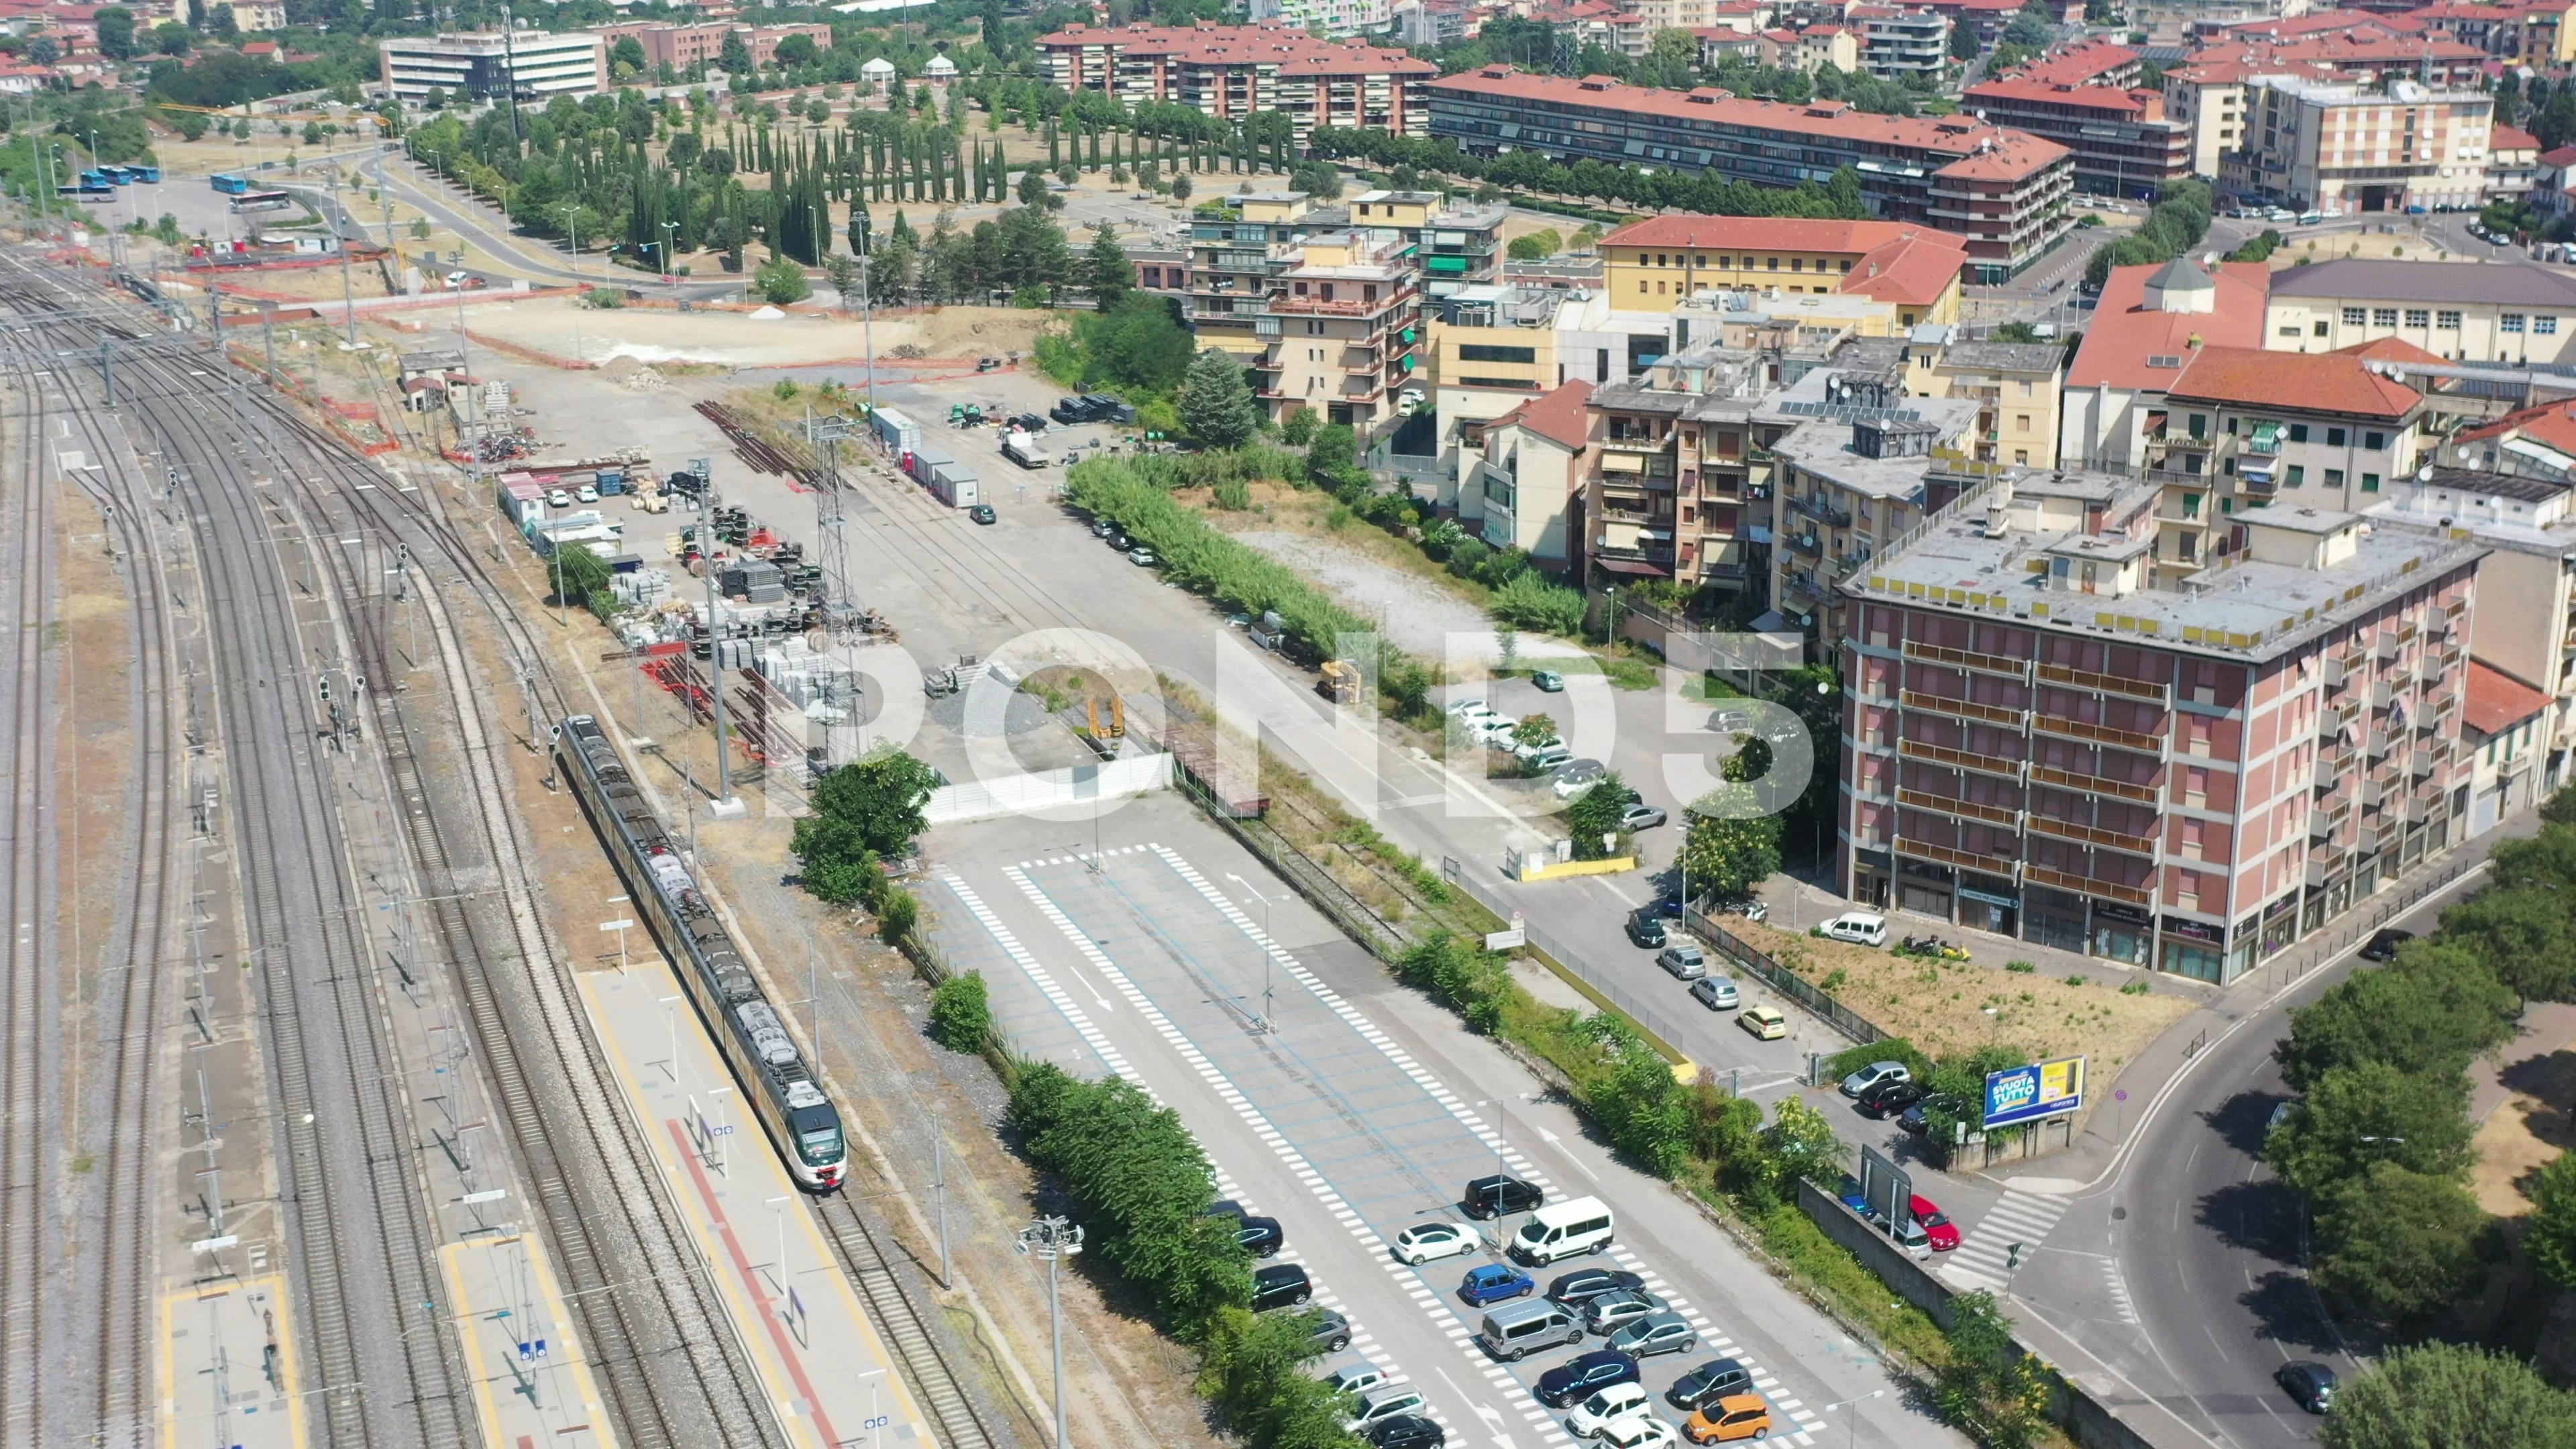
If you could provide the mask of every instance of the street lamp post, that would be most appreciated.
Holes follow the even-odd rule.
[[[1883,1397],[1888,1390],[1882,1388],[1865,1395],[1825,1405],[1823,1411],[1829,1414],[1840,1409],[1849,1409],[1861,1403]],[[1855,1412],[1848,1421],[1847,1444],[1856,1444],[1857,1416]]]
[[[1228,877],[1261,902],[1263,906],[1263,939],[1261,952],[1263,972],[1263,994],[1264,1007],[1261,1019],[1264,1034],[1275,1034],[1275,1024],[1273,1014],[1272,963],[1269,909],[1270,899],[1238,875],[1228,872]]]
[[[1078,1254],[1083,1247],[1083,1230],[1062,1217],[1039,1217],[1017,1234],[1015,1246],[1021,1254],[1041,1259],[1048,1264],[1048,1274],[1054,1375],[1055,1449],[1069,1449],[1063,1370],[1063,1348],[1058,1273],[1059,1260]]]

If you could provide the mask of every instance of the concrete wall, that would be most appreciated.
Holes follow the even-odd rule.
[[[949,785],[934,790],[924,808],[925,820],[932,825],[999,816],[1032,810],[1070,807],[1172,786],[1172,756],[1158,754],[1114,760],[1095,767],[1080,766]]]

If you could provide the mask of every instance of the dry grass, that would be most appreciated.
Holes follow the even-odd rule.
[[[2119,982],[2006,971],[2004,959],[1944,963],[1896,955],[1889,951],[1793,934],[1751,922],[1729,921],[1729,928],[1830,992],[1856,1012],[1936,1058],[1958,1056],[1985,1045],[2007,1045],[2044,1057],[2083,1054],[2097,1071],[2114,1072],[2194,1007],[2187,997],[2154,993],[2127,995],[2116,989]]]

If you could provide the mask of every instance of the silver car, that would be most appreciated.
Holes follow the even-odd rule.
[[[1607,1335],[1628,1324],[1667,1310],[1669,1305],[1657,1295],[1641,1290],[1625,1290],[1596,1297],[1586,1306],[1586,1330],[1595,1335]]]
[[[1657,964],[1679,981],[1696,981],[1706,976],[1707,972],[1704,954],[1696,944],[1680,943],[1668,946],[1656,956]]]
[[[1723,1011],[1736,1009],[1739,1004],[1739,991],[1735,982],[1726,977],[1706,976],[1690,985],[1690,995],[1711,1010]]]
[[[1680,1314],[1667,1310],[1635,1320],[1610,1335],[1606,1347],[1641,1358],[1670,1352],[1689,1352],[1697,1346],[1696,1332]]]

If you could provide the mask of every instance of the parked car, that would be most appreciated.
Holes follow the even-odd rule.
[[[1444,707],[1446,714],[1455,717],[1472,713],[1489,714],[1494,713],[1482,698],[1463,696],[1449,700]]]
[[[1297,1264],[1272,1264],[1255,1269],[1252,1308],[1257,1312],[1302,1305],[1311,1301],[1313,1289],[1305,1268]]]
[[[1639,1288],[1604,1294],[1592,1299],[1585,1307],[1586,1329],[1593,1334],[1606,1336],[1629,1323],[1666,1310],[1669,1305],[1659,1296]]]
[[[1227,1200],[1211,1205],[1206,1215],[1230,1218],[1234,1222],[1237,1240],[1256,1258],[1273,1257],[1284,1248],[1284,1229],[1276,1218],[1248,1214],[1236,1203]]]
[[[2338,1376],[2327,1366],[2311,1361],[2292,1361],[2281,1366],[2274,1375],[2276,1381],[2300,1407],[2312,1414],[2322,1415],[2328,1412],[2339,1385]]]
[[[1442,1449],[1445,1444],[1445,1432],[1437,1422],[1421,1416],[1406,1414],[1379,1421],[1365,1430],[1365,1438],[1376,1449]]]
[[[1774,1008],[1758,1005],[1741,1011],[1737,1019],[1740,1026],[1761,1040],[1776,1040],[1784,1038],[1787,1033],[1785,1018]]]
[[[1129,561],[1139,567],[1152,567],[1158,562],[1157,556],[1150,548],[1138,547],[1128,553]]]
[[[1547,1196],[1540,1186],[1505,1175],[1490,1175],[1467,1182],[1461,1201],[1471,1218],[1490,1219],[1510,1214],[1534,1210],[1544,1205]]]
[[[1711,712],[1707,726],[1712,731],[1726,733],[1737,733],[1748,732],[1753,728],[1751,715],[1743,710],[1721,709]]]
[[[1461,1280],[1459,1296],[1468,1305],[1481,1307],[1492,1303],[1530,1295],[1536,1291],[1535,1281],[1526,1274],[1508,1264],[1483,1264],[1470,1269]]]
[[[1592,1437],[1609,1424],[1619,1419],[1636,1417],[1650,1413],[1650,1399],[1642,1384],[1630,1382],[1613,1384],[1599,1390],[1576,1404],[1564,1417],[1563,1424],[1569,1433],[1579,1439]]]
[[[1885,1060],[1875,1062],[1848,1075],[1841,1082],[1840,1089],[1844,1096],[1857,1098],[1871,1088],[1886,1082],[1899,1082],[1911,1080],[1910,1068],[1901,1062]]]
[[[997,513],[990,505],[978,504],[968,508],[968,515],[973,522],[980,525],[994,525],[997,521]]]
[[[1607,768],[1598,760],[1583,758],[1569,761],[1557,770],[1552,789],[1559,799],[1570,800],[1584,793],[1600,782],[1607,774]]]
[[[1595,1436],[1604,1449],[1669,1449],[1679,1443],[1678,1432],[1672,1425],[1650,1414],[1643,1414],[1611,1422]]]
[[[1927,1113],[1937,1108],[1954,1117],[1964,1116],[1968,1105],[1954,1097],[1927,1095],[1904,1110],[1899,1119],[1900,1127],[1911,1135],[1922,1136],[1927,1130]]]
[[[550,491],[547,496],[547,505],[552,508],[569,508],[573,506],[573,499],[569,491],[558,488]]]
[[[1707,975],[1704,954],[1696,944],[1677,943],[1665,947],[1656,958],[1656,964],[1679,981],[1694,981]]]
[[[1627,935],[1633,944],[1647,948],[1661,948],[1667,944],[1668,934],[1665,922],[1660,916],[1645,910],[1633,912],[1627,919],[1626,927]]]
[[[1548,1407],[1558,1408],[1615,1384],[1639,1382],[1640,1376],[1638,1361],[1631,1355],[1609,1349],[1597,1349],[1577,1356],[1541,1375],[1534,1390],[1535,1396]]]
[[[1413,1225],[1399,1234],[1394,1245],[1394,1253],[1399,1260],[1415,1266],[1437,1259],[1475,1252],[1481,1245],[1481,1240],[1472,1228],[1455,1222],[1436,1221]]]
[[[1915,1220],[1924,1230],[1930,1247],[1935,1253],[1955,1250],[1960,1244],[1960,1234],[1956,1225],[1949,1220],[1933,1201],[1918,1194],[1909,1198],[1910,1211]]]
[[[1532,673],[1531,682],[1535,688],[1542,692],[1552,693],[1561,692],[1565,686],[1563,676],[1554,670],[1537,670]]]
[[[600,495],[595,485],[583,485],[575,492],[577,501],[583,503],[595,503],[599,501]]]
[[[1872,1216],[1872,1210],[1860,1183],[1846,1172],[1842,1179],[1842,1185],[1837,1199],[1854,1213],[1866,1219]]]
[[[1588,1268],[1559,1276],[1550,1283],[1546,1297],[1567,1307],[1581,1307],[1593,1299],[1610,1293],[1643,1290],[1643,1279],[1635,1273],[1614,1269]]]
[[[1359,1432],[1398,1417],[1420,1415],[1426,1407],[1426,1400],[1418,1390],[1398,1386],[1363,1399],[1343,1422],[1345,1432]]]
[[[1513,753],[1525,769],[1534,772],[1545,772],[1560,768],[1574,759],[1569,748],[1561,742],[1516,747]]]
[[[1739,1003],[1739,991],[1735,982],[1725,977],[1705,976],[1690,986],[1690,995],[1710,1010],[1723,1011],[1736,1009]]]
[[[1095,518],[1091,525],[1091,531],[1094,537],[1106,539],[1116,530],[1116,526],[1110,521],[1106,519]]]
[[[1667,823],[1668,815],[1664,808],[1638,803],[1627,808],[1619,819],[1618,828],[1624,831],[1637,831],[1661,826]]]
[[[1367,1394],[1391,1382],[1387,1373],[1374,1364],[1363,1361],[1329,1375],[1324,1381],[1327,1387],[1336,1392],[1359,1394]]]
[[[2296,1117],[2303,1104],[2299,1099],[2293,1098],[2277,1103],[2268,1117],[2265,1131],[2266,1139]]]
[[[1667,1401],[1681,1410],[1694,1410],[1717,1399],[1751,1392],[1750,1372],[1734,1358],[1720,1358],[1703,1363],[1682,1376],[1666,1392]]]
[[[1700,1407],[1683,1426],[1682,1433],[1694,1444],[1702,1445],[1768,1437],[1772,1426],[1767,1404],[1759,1395],[1748,1393],[1724,1397]]]
[[[1820,928],[1827,938],[1874,946],[1883,946],[1886,939],[1886,922],[1883,916],[1865,912],[1851,912],[1835,917]]]
[[[1612,1333],[1607,1342],[1608,1347],[1642,1358],[1677,1352],[1689,1352],[1697,1347],[1697,1333],[1680,1314],[1666,1310],[1632,1322]]]
[[[1900,1113],[1928,1094],[1928,1088],[1909,1080],[1883,1082],[1861,1093],[1854,1106],[1861,1114],[1872,1119],[1883,1119],[1892,1114]]]
[[[2376,932],[2358,954],[2362,959],[2375,962],[2383,962],[2391,959],[2402,944],[2415,938],[2415,932],[2386,927]]]
[[[1338,1353],[1348,1348],[1353,1336],[1346,1317],[1336,1310],[1322,1309],[1314,1313],[1317,1326],[1309,1341],[1318,1349],[1327,1353]]]

